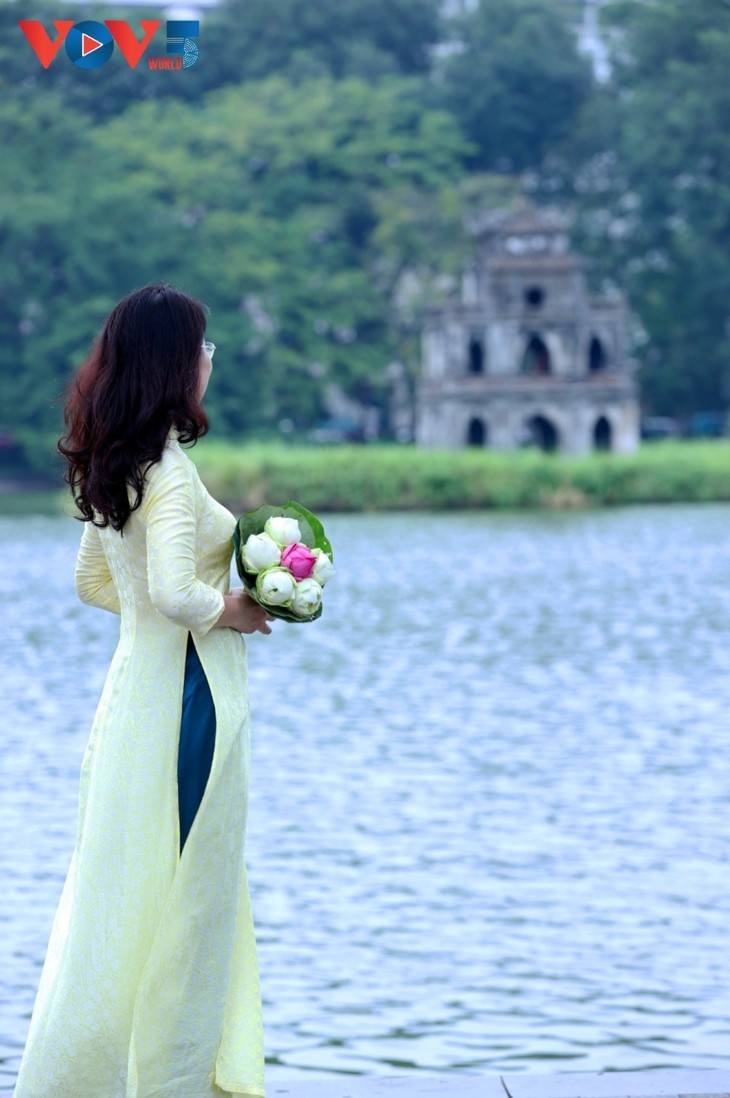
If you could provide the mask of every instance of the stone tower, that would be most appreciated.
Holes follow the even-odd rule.
[[[627,309],[619,291],[600,298],[587,293],[583,259],[569,251],[569,221],[559,211],[530,209],[514,214],[489,215],[475,230],[476,256],[463,275],[460,302],[426,308],[422,319],[421,375],[417,390],[416,440],[421,446],[458,448],[470,445],[506,450],[533,443],[545,449],[581,453],[595,448],[631,453],[639,442],[639,406],[632,364],[627,353]]]

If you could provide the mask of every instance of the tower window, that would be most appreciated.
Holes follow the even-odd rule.
[[[547,375],[551,373],[551,364],[549,351],[546,345],[539,335],[533,334],[530,339],[525,350],[522,362],[521,372],[528,375]]]
[[[589,368],[590,372],[596,372],[605,368],[607,363],[605,349],[601,341],[595,336],[593,336],[590,343],[589,350]]]
[[[477,336],[472,336],[469,343],[468,360],[468,370],[470,374],[480,374],[484,373],[484,350],[483,341]]]
[[[537,308],[543,304],[545,297],[545,293],[542,287],[536,286],[532,286],[525,289],[524,294],[524,298],[527,305],[533,308]]]

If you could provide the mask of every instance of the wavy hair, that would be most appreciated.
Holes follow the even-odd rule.
[[[168,284],[155,283],[136,290],[121,300],[110,313],[85,362],[81,365],[64,392],[64,419],[66,431],[56,445],[68,464],[64,475],[83,520],[121,532],[130,515],[142,502],[145,472],[160,460],[169,431],[176,426],[180,442],[195,442],[207,433],[210,424],[198,398],[200,353],[207,324],[203,304]],[[130,500],[130,485],[136,496]]]

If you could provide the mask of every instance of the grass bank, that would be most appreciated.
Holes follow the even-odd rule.
[[[565,509],[638,503],[730,501],[730,441],[652,443],[631,456],[600,454],[572,457],[527,451],[499,454],[488,451],[428,451],[399,446],[288,447],[281,445],[241,445],[205,439],[188,451],[213,495],[235,512],[293,497],[317,512],[340,511],[495,509]],[[0,492],[0,514],[73,513],[74,508],[67,490]]]
[[[299,448],[274,445],[240,445],[204,439],[189,452],[210,492],[235,511],[294,497],[315,511],[438,510],[478,508],[511,509],[538,508],[562,509],[651,502],[730,501],[730,441],[664,442],[643,446],[634,456],[597,453],[575,458],[530,451],[503,453],[472,450],[430,451],[400,446],[350,446]]]

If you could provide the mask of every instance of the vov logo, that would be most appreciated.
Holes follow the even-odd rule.
[[[49,68],[63,44],[69,60],[78,68],[87,69],[99,68],[107,62],[117,47],[130,67],[135,69],[162,24],[162,20],[140,20],[142,35],[139,39],[127,21],[121,20],[90,21],[52,20],[57,36],[52,39],[39,20],[18,20],[19,26],[43,67]],[[196,40],[200,35],[199,20],[167,20],[166,25],[166,56],[148,58],[148,68],[162,70],[178,70],[191,67],[198,60],[199,48]]]

